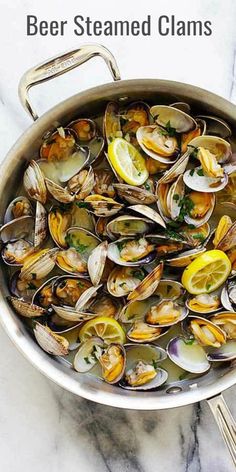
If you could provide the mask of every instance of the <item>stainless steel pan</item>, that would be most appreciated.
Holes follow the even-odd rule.
[[[103,109],[108,100],[130,101],[141,98],[152,103],[160,101],[166,102],[187,101],[193,108],[224,117],[236,131],[236,107],[226,100],[209,92],[187,84],[163,80],[152,79],[120,80],[120,74],[114,57],[107,49],[99,45],[86,45],[43,63],[25,73],[19,85],[19,94],[22,105],[32,117],[35,122],[20,138],[9,152],[1,166],[0,195],[0,214],[3,214],[7,204],[14,195],[14,189],[26,160],[32,157],[37,152],[43,134],[49,129],[59,123],[67,123],[77,116],[91,116],[99,114]],[[60,363],[57,359],[52,358],[42,351],[26,330],[23,324],[16,316],[7,303],[5,298],[8,293],[7,280],[3,267],[1,265],[0,319],[3,327],[14,343],[30,362],[44,374],[59,385],[75,394],[100,403],[116,407],[141,410],[155,410],[183,406],[206,399],[212,411],[236,466],[236,426],[222,396],[221,392],[230,387],[236,383],[236,369],[232,364],[221,370],[213,370],[193,383],[188,381],[173,385],[154,392],[135,392],[120,389],[104,383],[99,383],[90,376],[80,376]],[[96,87],[77,94],[57,105],[39,118],[29,99],[28,93],[30,88],[60,75],[82,64],[95,56],[103,58],[109,68],[115,82]]]

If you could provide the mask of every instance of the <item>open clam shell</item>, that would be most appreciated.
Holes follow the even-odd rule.
[[[107,289],[109,293],[115,297],[122,297],[126,296],[136,288],[140,284],[140,280],[143,280],[145,277],[145,273],[143,269],[139,267],[135,268],[129,267],[124,267],[118,266],[113,269],[109,275],[107,281]]]
[[[56,305],[58,301],[55,295],[53,290],[53,286],[54,282],[56,282],[58,278],[58,276],[53,276],[47,280],[42,283],[36,290],[33,295],[32,299],[32,303],[41,306],[49,312],[52,311],[52,306],[51,306],[54,302]]]
[[[167,349],[167,353],[171,361],[186,371],[191,373],[200,374],[206,372],[210,369],[210,364],[207,357],[205,350],[197,342],[193,340],[185,339],[182,337],[175,337],[168,342]]]
[[[204,315],[215,313],[221,309],[221,302],[220,295],[219,291],[218,291],[207,294],[203,294],[191,296],[186,300],[186,305],[188,309],[192,312]]]
[[[188,151],[180,157],[168,170],[164,172],[163,176],[159,179],[158,184],[164,184],[173,182],[178,176],[184,174],[188,164],[190,151]]]
[[[200,345],[207,347],[214,347],[219,348],[223,344],[225,344],[226,340],[226,335],[224,331],[217,325],[208,319],[199,316],[193,315],[189,315],[189,317],[185,320],[183,324],[185,332],[189,332]]]
[[[52,195],[54,199],[61,203],[69,203],[73,202],[75,198],[75,194],[71,193],[73,192],[68,191],[68,189],[61,186],[51,180],[45,177],[45,181],[48,192]]]
[[[195,118],[198,119],[203,120],[206,124],[206,130],[205,134],[210,135],[221,137],[221,138],[226,139],[228,138],[232,135],[232,131],[229,125],[222,119],[218,117],[210,115],[199,115]]]
[[[223,189],[227,185],[228,181],[228,176],[225,172],[222,178],[215,178],[209,177],[203,174],[201,165],[194,169],[190,169],[185,172],[183,178],[186,185],[191,189],[197,191],[201,188],[201,192],[217,192]]]
[[[125,237],[113,242],[108,245],[108,251],[107,255],[109,259],[119,265],[124,266],[128,266],[133,267],[149,263],[155,259],[156,255],[153,245],[148,243],[148,242],[144,237],[140,237],[139,240],[134,239],[131,237]],[[140,252],[138,251],[140,247]],[[141,255],[138,257],[139,253]],[[126,258],[125,260],[124,255]]]
[[[131,301],[126,304],[121,310],[119,315],[119,319],[122,323],[127,324],[135,323],[137,321],[144,321],[145,315],[153,303],[160,301],[159,300],[158,296],[151,296],[146,299],[138,301]]]
[[[142,321],[135,321],[126,334],[128,340],[135,343],[149,343],[154,341],[158,339],[164,335],[170,330],[166,327],[162,328],[162,327],[151,326],[146,323]]]
[[[126,351],[123,346],[119,344],[111,343],[99,358],[99,362],[102,368],[102,377],[105,382],[110,384],[114,384],[118,383],[124,374],[126,363]]]
[[[113,185],[117,192],[120,198],[124,199],[129,203],[133,205],[141,203],[148,205],[149,205],[156,202],[157,198],[154,193],[150,192],[150,191],[143,188],[133,186],[126,184],[116,183]]]
[[[185,293],[185,290],[183,286],[180,282],[170,279],[161,279],[159,283],[157,288],[154,293],[155,296],[159,297],[160,301],[165,300],[170,300],[174,301],[178,299],[183,297]]]
[[[173,302],[172,300],[162,300],[161,302],[153,304],[148,311],[145,316],[145,321],[148,325],[152,326],[161,327],[167,327],[172,326],[176,324],[185,319],[188,315],[188,310],[185,305],[181,305],[177,302]]]
[[[164,136],[161,128],[157,125],[150,125],[146,126],[143,126],[138,129],[136,134],[137,140],[141,148],[145,153],[145,154],[158,161],[165,164],[173,164],[177,159],[179,155],[179,152],[176,138]]]
[[[142,215],[155,223],[163,227],[164,228],[166,228],[166,226],[165,222],[158,212],[149,207],[145,205],[139,204],[135,205],[133,205],[128,207],[128,208],[136,213],[138,213]]]
[[[152,295],[155,291],[156,290],[161,279],[162,274],[163,270],[163,262],[160,262],[139,284],[128,296],[127,299],[131,301],[137,300],[136,301],[144,300]]]
[[[92,283],[88,280],[80,276],[66,275],[58,276],[52,280],[52,293],[56,298],[58,302],[54,304],[64,305],[68,305],[74,307],[76,303],[84,291],[91,287]]]
[[[66,338],[55,333],[48,327],[44,326],[37,322],[34,329],[34,334],[37,341],[41,348],[48,353],[52,355],[63,356],[67,355],[69,351],[69,343]]]
[[[40,202],[40,203],[45,204],[47,199],[47,191],[44,178],[44,175],[40,168],[38,163],[32,159],[29,164],[24,174],[23,181],[24,187],[29,196],[33,199]]]
[[[161,369],[157,364],[166,358],[166,354],[165,350],[154,344],[141,344],[137,345],[129,344],[125,344],[126,356],[126,363],[125,374],[119,384],[119,386],[128,390],[141,390],[146,391],[160,387],[164,383],[165,383],[168,377],[168,373],[163,369]]]
[[[80,142],[86,143],[92,140],[95,136],[97,132],[97,128],[96,124],[93,120],[86,118],[79,118],[69,123],[68,128],[73,130],[75,132],[77,136],[77,140]]]
[[[77,145],[73,153],[66,158],[60,161],[60,166],[58,166],[58,161],[54,160],[50,161],[46,159],[41,159],[37,162],[40,169],[44,176],[51,181],[58,185],[62,185],[69,181],[73,177],[80,172],[82,168],[89,164],[90,157],[90,153],[89,149],[85,146],[81,147]]]
[[[102,339],[94,336],[88,339],[84,342],[80,344],[73,361],[73,366],[76,371],[80,373],[84,373],[90,371],[94,366],[97,362],[103,351],[104,343]]]
[[[15,198],[9,203],[4,216],[4,224],[8,223],[13,220],[17,218],[19,218],[23,216],[33,216],[33,210],[32,205],[28,198],[24,196],[19,196]]]
[[[219,163],[223,163],[227,161],[231,156],[232,153],[230,143],[227,141],[217,136],[204,135],[196,137],[189,144],[190,149],[194,149],[201,147],[206,149],[210,151],[216,158]]]
[[[23,265],[24,261],[28,256],[34,252],[34,247],[32,243],[23,239],[19,239],[19,240],[13,242],[9,242],[2,248],[1,253],[2,258],[5,264],[9,265],[10,266],[16,266],[20,267]]]
[[[197,127],[195,120],[189,115],[183,111],[172,106],[162,105],[155,105],[150,108],[151,114],[158,124],[164,127],[169,123],[172,128],[174,128],[177,133],[185,133]]]
[[[26,238],[30,240],[34,231],[35,220],[32,216],[28,215],[27,215],[15,219],[3,225],[0,230],[0,236],[3,243],[5,243],[19,240],[20,239],[24,239]]]
[[[121,122],[123,134],[126,140],[130,141],[131,143],[135,144],[135,139],[134,134],[140,126],[148,125],[150,121],[149,106],[148,104],[142,101],[138,101],[130,104],[127,108],[122,115],[123,120],[125,120],[125,123]]]
[[[146,218],[142,217],[137,217],[129,215],[122,215],[110,221],[107,225],[107,232],[115,235],[126,236],[133,236],[141,234],[147,233],[150,228],[154,223],[150,220]]]
[[[222,312],[214,314],[210,319],[211,323],[212,322],[221,328],[226,334],[227,339],[232,339],[236,340],[236,313],[234,312],[226,311],[228,312]]]
[[[230,340],[225,344],[220,347],[220,348],[212,350],[212,351],[207,354],[207,357],[210,362],[228,362],[236,359],[236,341],[234,340]]]
[[[76,194],[75,196],[76,200],[82,200],[88,196],[91,192],[94,186],[95,179],[94,178],[94,173],[92,167],[89,167],[89,169],[85,169],[81,171],[77,174],[71,179],[70,180],[67,185],[68,190]]]

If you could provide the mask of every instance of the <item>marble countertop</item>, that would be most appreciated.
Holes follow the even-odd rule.
[[[233,472],[234,468],[206,403],[169,411],[145,412],[126,411],[98,405],[76,397],[58,387],[45,378],[28,363],[11,343],[4,332],[0,328],[0,339],[2,358],[0,365],[0,443],[1,469],[7,472],[42,472],[73,471],[90,472],[172,472]],[[187,82],[206,88],[236,102],[235,69],[235,57],[236,39],[235,31],[236,5],[234,0],[211,0],[170,2],[150,0],[148,7],[136,5],[134,13],[133,2],[119,1],[119,8],[114,8],[114,2],[87,0],[86,7],[73,0],[67,5],[60,0],[52,0],[43,5],[35,0],[15,0],[14,4],[6,0],[0,0],[1,14],[0,38],[2,46],[0,91],[1,159],[18,137],[30,124],[30,120],[21,107],[17,95],[17,86],[20,77],[26,69],[48,57],[81,44],[94,41],[93,37],[76,38],[70,31],[65,37],[25,37],[26,14],[35,14],[41,19],[62,19],[79,14],[99,19],[129,19],[136,18],[143,19],[148,13],[155,18],[161,14],[175,14],[178,19],[209,19],[213,22],[214,30],[212,37],[192,38],[155,37],[147,38],[94,38],[113,51],[121,70],[122,78],[151,77],[165,78]],[[108,71],[98,58],[66,76],[37,88],[30,94],[40,114],[60,100],[78,91],[110,80]],[[225,396],[236,418],[236,408],[234,399],[236,387],[226,391]]]

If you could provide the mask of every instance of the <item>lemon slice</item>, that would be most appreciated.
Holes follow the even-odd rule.
[[[229,259],[226,254],[222,251],[218,250],[211,250],[205,252],[188,265],[184,271],[182,277],[182,283],[187,291],[192,294],[208,293],[212,292],[222,285],[228,277],[231,271],[231,263]]]
[[[133,185],[139,186],[143,184],[147,179],[149,175],[146,166],[145,160],[136,148],[131,144],[122,138],[116,138],[109,144],[108,149],[108,155],[112,165],[120,177],[127,183]]]
[[[85,341],[92,336],[95,336],[103,339],[106,344],[116,343],[123,344],[125,343],[126,337],[125,333],[123,329],[119,323],[115,319],[108,317],[97,317],[87,322],[86,322],[80,331],[79,336],[81,342]]]

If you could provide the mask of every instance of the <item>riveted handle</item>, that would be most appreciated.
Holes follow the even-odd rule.
[[[33,120],[37,120],[38,116],[29,99],[29,89],[36,85],[55,78],[71,70],[97,56],[101,57],[106,63],[110,71],[114,81],[120,80],[120,73],[115,59],[111,52],[108,49],[101,45],[95,44],[88,44],[82,46],[79,48],[62,54],[44,62],[32,68],[26,72],[20,80],[18,92],[19,92],[19,97],[23,107],[29,113]]]
[[[222,394],[221,394],[207,400],[223,438],[230,453],[235,466],[236,466],[236,424],[231,414]]]

